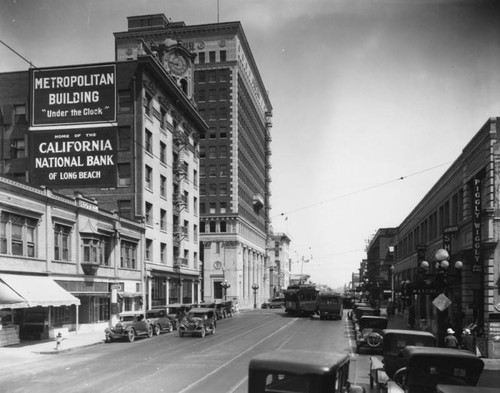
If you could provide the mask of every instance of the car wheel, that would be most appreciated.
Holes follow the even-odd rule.
[[[373,348],[376,348],[380,346],[382,342],[382,337],[379,333],[373,332],[367,336],[366,340],[369,346]]]
[[[169,322],[167,326],[167,328],[168,332],[172,332],[174,329],[172,323]]]
[[[110,334],[106,334],[105,337],[105,341],[106,343],[110,343],[112,342],[112,338]]]
[[[202,327],[201,332],[200,330],[200,335],[203,339],[204,338],[206,334],[206,330],[205,327]]]
[[[159,324],[158,324],[154,326],[154,335],[160,335],[161,331],[161,328]]]
[[[134,329],[130,329],[127,334],[127,338],[129,342],[133,342],[135,339],[135,333]]]
[[[407,372],[407,368],[405,367],[398,369],[394,374],[392,379],[396,384],[402,388],[404,388],[406,384]]]
[[[177,331],[179,332],[179,336],[182,337],[184,336],[184,332],[181,330]]]
[[[149,326],[147,332],[147,337],[150,338],[152,337],[154,333],[153,331],[153,327]]]

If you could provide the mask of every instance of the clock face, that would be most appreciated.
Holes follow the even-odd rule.
[[[167,64],[170,70],[175,74],[180,75],[185,73],[188,67],[188,65],[187,61],[185,57],[177,53],[170,53],[167,57]]]

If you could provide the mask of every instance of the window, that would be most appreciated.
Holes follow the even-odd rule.
[[[145,135],[145,149],[147,152],[152,154],[153,152],[152,148],[153,138],[152,133],[148,130],[146,128]]]
[[[131,184],[131,164],[129,163],[120,163],[117,165],[118,173],[118,185],[121,186],[130,186]]]
[[[145,92],[144,105],[144,110],[146,115],[149,116],[150,116],[152,101],[152,96],[147,92]]]
[[[20,139],[15,139],[11,140],[10,146],[11,148],[11,157],[12,159],[19,158],[24,158],[26,157],[25,146],[25,142],[24,138]]]
[[[225,88],[221,88],[220,91],[219,96],[219,100],[223,100],[223,101],[227,100],[228,96],[227,95],[227,89]]]
[[[220,184],[219,185],[219,192],[221,196],[226,196],[227,194],[227,183],[222,183]]]
[[[146,202],[145,205],[145,220],[147,225],[152,226],[153,224],[153,205],[150,203]]]
[[[223,145],[219,146],[219,157],[222,158],[226,158],[227,156],[227,146]]]
[[[204,158],[206,157],[206,153],[205,146],[200,146],[199,153],[200,158]]]
[[[162,231],[166,231],[167,229],[167,213],[164,209],[160,209],[160,228]]]
[[[66,226],[59,224],[54,224],[54,260],[61,261],[70,261],[70,241],[71,227]]]
[[[131,93],[130,90],[124,90],[118,92],[118,111],[123,113],[126,112],[130,112],[132,107]]]
[[[214,51],[210,51],[209,54],[209,62],[211,63],[215,63],[216,61],[216,52]]]
[[[193,171],[193,185],[196,189],[198,186],[198,172],[195,168]]]
[[[216,82],[216,72],[214,70],[210,70],[209,72],[208,79],[210,83],[212,83]]]
[[[221,126],[219,132],[219,137],[222,138],[227,138],[227,127],[225,126]]]
[[[219,226],[220,224],[220,232],[225,232],[223,233],[227,232],[227,228],[226,223],[225,221],[220,221]]]
[[[226,60],[227,52],[225,50],[221,50],[219,56],[220,54],[220,62],[226,62]]]
[[[166,263],[167,259],[167,245],[164,243],[160,243],[160,259],[162,263]]]
[[[217,150],[216,146],[209,146],[209,158],[212,159],[217,158]]]
[[[82,261],[85,263],[93,263],[106,266],[109,266],[109,258],[111,250],[110,243],[110,238],[106,236],[102,236],[90,234],[82,234],[82,245],[83,243],[82,252],[83,250]]]
[[[209,108],[209,120],[216,120],[216,109],[214,108]]]
[[[220,213],[223,214],[227,213],[227,203],[225,202],[220,202]]]
[[[205,183],[201,183],[200,186],[199,192],[200,196],[206,196],[206,185]]]
[[[205,52],[199,52],[198,55],[199,62],[200,64],[204,64],[205,62]]]
[[[160,107],[160,128],[165,129],[167,128],[167,122],[168,124],[167,117],[167,111],[164,107]]]
[[[227,107],[221,107],[219,110],[220,119],[227,119],[228,117],[228,112]]]
[[[14,117],[14,123],[17,124],[25,124],[27,123],[26,114],[26,109],[25,105],[14,105],[13,109]]]
[[[216,212],[216,204],[214,203],[209,203],[209,214],[215,214]]]
[[[200,177],[205,177],[206,175],[206,169],[205,165],[201,165],[200,168]]]
[[[160,176],[160,195],[165,198],[166,198],[167,195],[166,194],[167,191],[165,190],[167,189],[166,180],[167,180],[165,176],[161,175]]]
[[[132,210],[131,201],[129,200],[118,200],[117,202],[118,210],[118,214],[123,217],[130,219],[132,219]]]
[[[160,142],[160,159],[161,163],[166,164],[167,162],[167,148],[165,143],[164,142]]]
[[[220,80],[221,82],[229,80],[228,79],[228,71],[226,70],[221,70],[220,73]]]
[[[145,170],[145,179],[146,187],[151,190],[152,190],[153,186],[153,179],[152,168],[146,165]]]
[[[216,177],[217,174],[216,165],[210,165],[209,168],[209,176],[212,177]]]
[[[216,139],[217,137],[216,132],[214,128],[210,128],[209,133],[209,138],[212,139]]]
[[[193,227],[193,238],[194,242],[198,242],[198,228],[196,224],[194,224]]]
[[[152,260],[153,256],[153,249],[152,251],[153,244],[153,240],[151,239],[146,239],[145,260],[150,261]]]
[[[127,126],[128,127],[118,127],[118,150],[121,151],[130,151],[131,149],[131,128]]]
[[[186,212],[189,212],[189,193],[188,191],[184,191],[184,198],[183,198],[186,204],[186,208],[185,206]]]
[[[210,221],[209,226],[209,232],[211,233],[215,233],[216,231],[216,222],[214,221]]]
[[[200,203],[200,214],[205,214],[206,212],[206,204],[201,202]]]
[[[193,197],[193,207],[194,215],[197,216],[198,214],[198,199],[197,197]]]
[[[212,183],[209,186],[209,195],[212,196],[216,196],[217,194],[217,189],[216,184]]]
[[[205,226],[206,226],[205,222],[200,222],[200,233],[205,233]]]
[[[137,268],[136,263],[137,244],[129,241],[121,240],[121,268],[135,269]]]
[[[209,101],[214,101],[216,100],[216,96],[215,89],[210,89],[209,92]]]
[[[206,81],[206,72],[204,71],[200,71],[198,74],[198,79],[200,83],[205,83]]]
[[[227,177],[228,173],[227,169],[227,165],[225,164],[221,164],[220,167],[220,176],[223,177]]]
[[[35,244],[36,238],[36,231],[38,220],[31,218],[6,212],[2,212],[0,218],[0,253],[30,257],[36,257],[36,251]]]
[[[198,102],[205,102],[206,100],[206,90],[204,89],[200,89],[198,92]]]

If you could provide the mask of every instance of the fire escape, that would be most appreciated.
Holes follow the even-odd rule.
[[[174,187],[173,200],[173,207],[174,211],[173,220],[174,263],[174,267],[178,269],[182,266],[187,266],[187,259],[181,255],[182,243],[188,236],[188,229],[186,225],[183,225],[180,218],[183,210],[187,209],[188,205],[188,197],[184,192],[182,188],[183,181],[188,177],[188,166],[185,162],[185,155],[189,141],[187,135],[181,130],[177,128],[174,132],[173,137],[173,141],[176,148],[174,153],[173,162]]]

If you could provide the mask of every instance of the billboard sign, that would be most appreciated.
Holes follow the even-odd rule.
[[[116,187],[116,176],[117,127],[102,127],[75,129],[30,131],[30,141],[31,173],[32,175],[31,184],[57,188],[74,187]]]
[[[89,123],[116,122],[116,67],[114,63],[104,65],[96,65],[43,69],[31,69],[31,126],[71,125]]]

